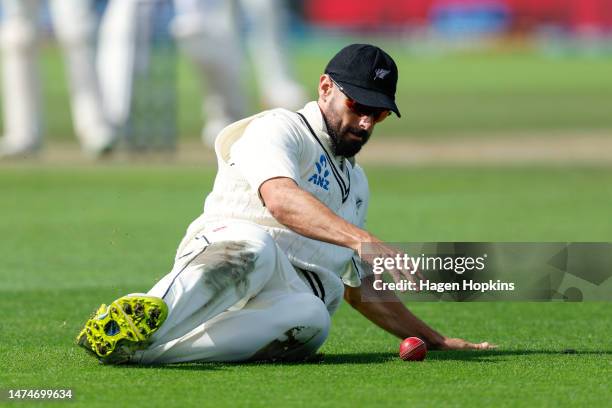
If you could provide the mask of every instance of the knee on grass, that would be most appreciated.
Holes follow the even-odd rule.
[[[255,361],[269,360],[295,361],[302,360],[316,353],[328,336],[330,324],[329,314],[324,304],[315,296],[308,294],[296,294],[287,301],[285,306],[277,305],[291,312],[290,318],[283,321],[279,321],[275,328],[276,337],[253,355],[250,360]]]

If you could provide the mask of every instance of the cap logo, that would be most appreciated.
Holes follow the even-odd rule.
[[[388,70],[381,68],[379,68],[375,70],[375,73],[374,80],[379,79],[384,79],[390,72],[390,70]]]

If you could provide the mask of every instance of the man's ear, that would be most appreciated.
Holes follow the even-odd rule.
[[[331,93],[331,89],[333,86],[333,84],[329,76],[325,74],[323,74],[320,78],[319,85],[318,89],[319,97],[325,101],[325,100]]]

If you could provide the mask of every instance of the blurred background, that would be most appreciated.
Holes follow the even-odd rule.
[[[481,143],[519,138],[544,154],[554,144],[552,138],[561,138],[573,151],[559,154],[576,154],[576,143],[601,160],[603,138],[612,130],[612,2],[601,0],[383,0],[374,3],[343,0],[201,2],[160,0],[125,0],[123,11],[115,9],[115,16],[133,14],[131,23],[104,23],[111,13],[113,0],[95,0],[91,5],[95,18],[90,39],[98,75],[102,109],[107,117],[123,103],[123,119],[109,119],[119,142],[112,146],[118,150],[128,147],[131,151],[170,150],[182,145],[210,144],[210,137],[228,122],[269,107],[284,106],[295,109],[307,100],[315,98],[318,78],[329,58],[343,46],[352,42],[374,42],[395,57],[401,72],[397,97],[404,116],[385,121],[377,130],[377,137],[400,143],[413,142],[417,155],[454,156],[454,151],[445,153],[436,142],[482,137]],[[40,5],[35,11],[39,32],[38,48],[40,69],[41,129],[46,147],[78,145],[73,135],[79,131],[71,119],[68,64],[57,41],[58,25],[72,25],[70,20],[53,19],[52,7],[45,1],[29,0]],[[117,66],[126,65],[117,50],[132,41],[131,80]],[[292,96],[267,95],[268,91],[296,86]],[[219,71],[227,73],[234,89],[219,87]],[[5,113],[1,125],[6,130],[7,108],[16,99],[5,97],[2,101]],[[261,59],[283,65],[279,75]],[[194,30],[197,25],[208,27],[209,34]],[[219,3],[231,4],[231,9],[219,11]],[[274,31],[262,34],[262,27],[274,26]],[[118,95],[127,88],[132,88],[129,97]],[[219,32],[230,32],[226,37],[214,38]],[[279,55],[265,54],[275,46]],[[223,13],[231,13],[231,23]],[[107,151],[94,151],[94,157]],[[5,32],[7,18],[3,8]],[[9,54],[5,40],[4,55]]]

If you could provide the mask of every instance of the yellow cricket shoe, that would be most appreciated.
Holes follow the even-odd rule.
[[[83,347],[97,356],[102,364],[120,364],[128,362],[135,351],[146,348],[151,335],[162,325],[168,314],[168,308],[164,301],[160,298],[142,295],[127,295],[116,300],[109,306],[103,304],[86,323],[85,326],[76,338],[77,345]]]

